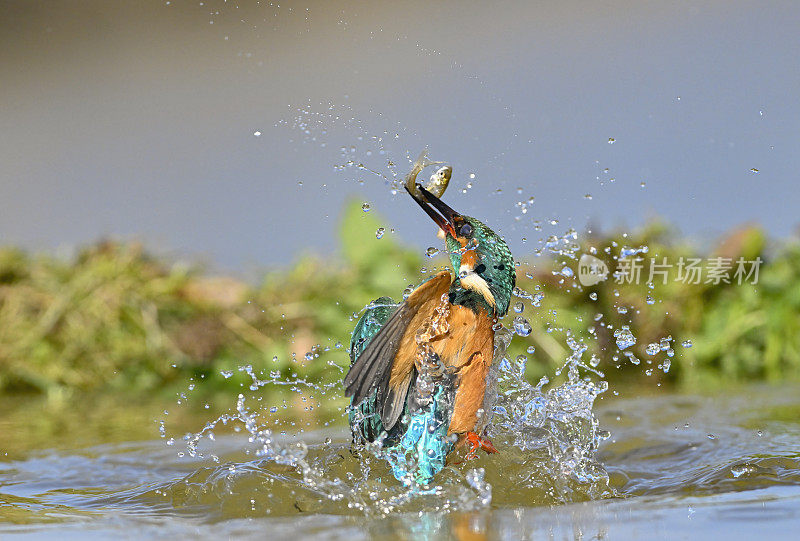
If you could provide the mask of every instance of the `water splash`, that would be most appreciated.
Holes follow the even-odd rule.
[[[570,335],[567,342],[572,352],[557,374],[566,369],[567,382],[545,389],[550,382],[545,376],[534,386],[525,379],[525,357],[514,363],[505,358],[500,364],[498,400],[494,408],[495,415],[493,429],[497,435],[511,445],[506,460],[520,460],[520,466],[503,473],[515,475],[520,481],[513,484],[538,495],[540,499],[563,502],[612,496],[613,492],[608,486],[608,474],[594,456],[600,442],[608,437],[608,433],[599,429],[599,424],[593,413],[594,400],[609,388],[605,380],[594,381],[589,377],[582,377],[581,373],[589,372],[602,377],[601,373],[584,363],[582,357],[588,347]]]
[[[479,509],[507,499],[509,495],[492,493],[492,484],[511,477],[518,492],[534,503],[557,503],[613,496],[605,469],[593,458],[599,444],[607,434],[600,429],[592,410],[595,399],[608,388],[600,373],[581,359],[587,347],[568,333],[569,356],[557,374],[566,373],[566,383],[551,385],[546,377],[533,386],[524,376],[528,356],[522,355],[513,362],[506,353],[514,333],[500,324],[496,329],[494,359],[479,420],[501,452],[466,462],[453,460],[427,484],[419,484],[411,451],[416,444],[412,437],[447,437],[442,425],[411,431],[408,444],[391,453],[382,447],[382,440],[352,448],[341,433],[334,439],[327,435],[323,443],[314,442],[322,438],[313,432],[298,431],[293,435],[275,428],[265,412],[274,412],[257,398],[239,394],[233,410],[207,423],[200,431],[183,437],[189,457],[209,457],[217,464],[198,469],[182,479],[158,489],[161,496],[169,498],[177,506],[198,504],[239,505],[244,494],[251,494],[253,514],[294,514],[299,510],[316,512],[386,514],[402,511]],[[417,335],[417,360],[420,370],[419,394],[421,402],[439,400],[436,382],[446,374],[431,351],[430,341],[447,331],[447,303],[443,298],[442,307]],[[258,391],[277,386],[306,397],[313,395],[334,402],[340,399],[339,383],[323,385],[294,375],[283,377],[276,371],[264,376],[248,365],[238,370],[250,377],[249,390]],[[245,461],[223,462],[213,451],[216,431],[224,429],[242,433],[247,437],[246,454],[254,458]],[[404,468],[407,473],[398,483],[393,477]],[[344,369],[331,361],[330,366],[341,373]]]

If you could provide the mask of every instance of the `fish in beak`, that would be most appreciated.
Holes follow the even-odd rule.
[[[409,194],[431,218],[439,227],[441,231],[456,238],[456,220],[461,218],[461,215],[447,205],[421,185],[416,183],[416,191],[421,195],[417,196],[408,186],[404,187]]]

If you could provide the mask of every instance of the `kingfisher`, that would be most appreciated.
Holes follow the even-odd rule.
[[[403,483],[429,484],[453,457],[448,458],[458,447],[468,446],[467,459],[474,458],[480,449],[492,454],[498,451],[485,436],[488,422],[484,400],[495,347],[495,331],[498,320],[507,314],[516,280],[514,260],[505,241],[479,220],[456,212],[419,183],[404,188],[438,226],[454,271],[442,270],[418,286],[400,304],[389,297],[381,297],[369,304],[356,324],[351,337],[349,370],[344,379],[345,395],[351,397],[350,423],[355,445],[380,442],[380,448],[390,464],[394,476]]]

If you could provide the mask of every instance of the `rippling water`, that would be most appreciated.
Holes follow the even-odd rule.
[[[301,440],[287,436],[275,436],[275,446],[292,455],[284,461],[256,456],[258,445],[237,434],[200,442],[201,457],[180,456],[162,440],[109,444],[81,449],[28,452],[0,463],[0,534],[39,535],[58,532],[73,537],[200,535],[205,537],[274,535],[331,538],[393,537],[502,538],[553,536],[558,539],[620,538],[670,538],[690,536],[749,538],[755,533],[779,536],[800,524],[800,387],[749,386],[707,396],[665,394],[634,399],[603,398],[594,408],[601,427],[611,432],[596,454],[596,473],[608,472],[606,485],[561,480],[548,465],[548,453],[541,449],[524,451],[512,444],[510,433],[494,440],[501,453],[446,468],[434,493],[407,498],[381,461],[373,460],[366,475],[363,462],[349,452],[349,433],[342,427],[304,433]],[[386,515],[375,502],[392,502],[394,506]],[[314,471],[325,471],[324,479],[314,478]],[[302,468],[294,459],[302,456]]]

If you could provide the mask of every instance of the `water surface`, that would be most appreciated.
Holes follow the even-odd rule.
[[[378,508],[353,506],[357,498],[369,499],[371,492],[351,493],[337,501],[323,494],[329,488],[304,486],[296,467],[255,456],[247,437],[234,433],[201,443],[203,457],[178,456],[181,450],[158,438],[154,422],[151,440],[123,442],[111,435],[113,443],[85,446],[66,444],[67,434],[54,438],[53,450],[16,449],[0,456],[0,535],[43,536],[57,533],[68,538],[115,537],[231,536],[260,538],[264,536],[318,538],[538,538],[573,539],[614,538],[680,538],[697,537],[743,539],[757,535],[783,537],[800,523],[800,387],[753,385],[711,395],[661,394],[636,398],[603,397],[595,409],[602,428],[611,431],[595,456],[609,475],[608,489],[593,500],[576,490],[569,503],[559,502],[547,485],[555,481],[544,474],[522,487],[514,475],[524,471],[517,462],[532,458],[500,440],[501,454],[458,465],[443,473],[441,494],[406,502],[385,516]],[[302,439],[308,447],[305,460],[326,472],[326,483],[359,471],[357,459],[349,452],[347,428],[339,426],[303,432]],[[463,472],[484,467],[488,494],[463,484]],[[76,434],[78,441],[96,442],[97,418]],[[209,418],[207,410],[180,421],[190,428]],[[299,440],[288,435],[275,437],[288,449]]]

